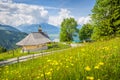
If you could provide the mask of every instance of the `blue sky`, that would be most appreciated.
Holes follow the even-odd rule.
[[[91,10],[93,7],[95,3],[95,0],[13,0],[14,2],[19,3],[24,3],[32,5],[39,5],[47,7],[54,7],[60,9],[61,8],[65,8],[70,10],[72,12],[70,13],[76,16],[86,16],[90,14],[91,14]],[[57,14],[55,13],[50,13],[55,15]],[[53,10],[55,12],[58,10]]]
[[[6,24],[14,26],[16,26],[24,24],[33,24],[45,22],[54,25],[59,26],[63,19],[66,18],[72,17],[81,25],[86,23],[89,22],[90,18],[89,14],[91,14],[91,10],[93,7],[95,3],[95,0],[0,0],[0,15],[2,15],[5,17],[0,17],[3,20],[0,20],[1,25],[2,24]],[[12,19],[16,22],[12,22],[11,20]]]

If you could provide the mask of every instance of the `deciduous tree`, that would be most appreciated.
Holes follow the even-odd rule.
[[[93,32],[93,28],[91,24],[87,23],[89,24],[84,24],[80,30],[79,31],[79,39],[82,40],[88,40],[89,39],[90,40],[92,32]]]
[[[60,38],[60,41],[63,42],[68,42],[73,41],[73,37],[74,35],[77,31],[77,23],[74,18],[66,18],[66,20],[65,18],[61,24]]]

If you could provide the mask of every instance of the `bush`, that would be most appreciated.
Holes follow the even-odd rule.
[[[0,53],[2,53],[7,51],[6,48],[0,46]]]

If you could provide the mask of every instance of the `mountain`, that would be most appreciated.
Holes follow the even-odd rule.
[[[59,27],[51,25],[47,23],[40,23],[42,24],[37,24],[25,25],[21,25],[16,28],[20,30],[20,31],[28,33],[28,34],[32,32],[38,32],[39,25],[40,27],[41,25],[43,32],[47,33],[45,34],[49,34],[48,35],[51,39],[52,40],[58,38],[59,38],[59,33],[60,31]]]
[[[27,34],[22,32],[15,28],[11,26],[7,25],[1,25],[0,23],[0,39],[1,37],[0,42],[0,46],[1,46],[7,49],[12,49],[16,47],[16,45],[15,44],[26,36]]]
[[[13,27],[8,25],[4,25],[0,24],[0,30],[7,30],[17,32],[21,32],[19,30]]]

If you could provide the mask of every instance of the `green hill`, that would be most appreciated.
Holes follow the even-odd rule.
[[[7,25],[0,25],[0,46],[1,46],[7,49],[12,49],[16,47],[15,43],[16,45],[16,41],[17,42],[24,38],[27,34],[22,32],[21,32],[15,28]]]

